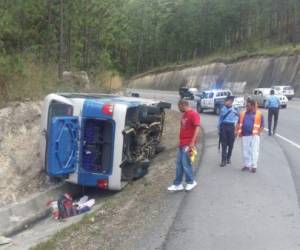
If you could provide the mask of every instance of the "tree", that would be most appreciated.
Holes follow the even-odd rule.
[[[63,74],[65,62],[65,49],[64,32],[64,0],[60,0],[60,20],[59,45],[59,57],[58,70],[59,78],[61,79]]]

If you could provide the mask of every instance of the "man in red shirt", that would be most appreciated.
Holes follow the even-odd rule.
[[[200,133],[200,117],[198,113],[190,107],[187,100],[182,99],[178,102],[178,106],[179,110],[183,113],[181,119],[181,124],[179,140],[179,145],[177,150],[176,165],[176,175],[175,179],[173,183],[168,189],[170,191],[180,191],[184,189],[182,183],[183,175],[185,174],[186,185],[185,189],[188,191],[192,190],[197,184],[194,179],[192,167],[192,163],[190,158],[190,154],[189,154],[196,144]]]

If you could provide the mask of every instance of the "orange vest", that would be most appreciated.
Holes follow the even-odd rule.
[[[253,135],[258,135],[260,130],[262,117],[262,113],[260,111],[256,110],[255,118],[254,120],[254,124],[252,132]],[[245,118],[246,111],[242,111],[244,112],[241,112],[238,127],[238,135],[241,136],[242,136],[242,130],[244,122],[244,118]]]

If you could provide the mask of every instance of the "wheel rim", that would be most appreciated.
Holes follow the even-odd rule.
[[[201,110],[201,109],[200,105],[197,105],[197,110],[200,114]]]

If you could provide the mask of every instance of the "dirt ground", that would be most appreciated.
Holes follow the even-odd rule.
[[[41,102],[25,102],[23,103],[10,103],[7,108],[0,109],[0,193],[0,207],[12,203],[17,202],[36,192],[45,190],[52,185],[45,174],[41,172],[41,164],[39,152],[40,121],[41,111]]]
[[[160,217],[160,212],[168,206],[166,198],[169,194],[166,189],[173,179],[175,174],[175,161],[176,147],[178,142],[179,120],[180,113],[173,111],[169,111],[166,116],[166,120],[163,141],[167,148],[155,158],[150,167],[149,173],[145,177],[130,184],[123,190],[105,201],[101,209],[85,217],[81,222],[70,227],[55,235],[48,241],[39,245],[35,249],[97,249],[134,249],[139,248],[136,244],[142,236],[148,233],[155,221],[155,224]]]

